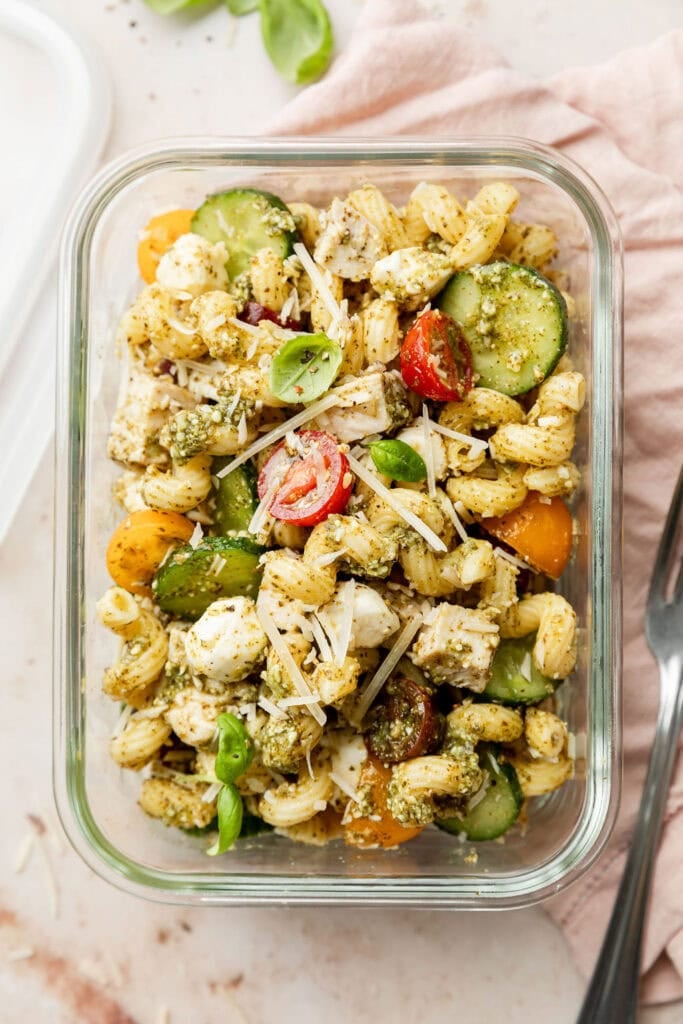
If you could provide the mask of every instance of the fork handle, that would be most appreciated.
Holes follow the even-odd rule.
[[[669,785],[676,759],[679,735],[683,718],[683,664],[677,659],[659,665],[662,678],[661,696],[655,734],[638,815],[625,868],[600,954],[583,1005],[577,1024],[596,1024],[613,1020],[621,1024],[636,1024],[637,1003],[643,932],[652,872],[660,834]]]

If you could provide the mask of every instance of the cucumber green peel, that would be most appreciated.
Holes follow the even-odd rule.
[[[540,702],[552,694],[555,688],[555,682],[542,674],[534,664],[532,653],[536,638],[536,633],[520,639],[503,639],[495,652],[490,679],[481,695],[482,699],[508,705],[533,704]]]
[[[191,231],[206,238],[213,243],[224,242],[229,253],[226,268],[231,281],[249,270],[252,257],[262,248],[271,248],[282,260],[293,253],[293,245],[298,239],[292,215],[283,201],[271,193],[253,188],[238,188],[210,195],[194,214],[191,223]]]
[[[532,268],[502,261],[476,266],[454,274],[436,301],[436,305],[460,324],[472,354],[473,368],[478,377],[477,384],[511,396],[520,395],[534,388],[552,372],[567,346],[567,313],[564,298],[555,286]]]
[[[439,820],[435,823],[442,829],[453,834],[463,833],[472,841],[486,841],[495,839],[502,835],[512,826],[519,816],[523,800],[523,794],[515,771],[512,765],[498,759],[490,747],[483,747],[480,753],[480,765],[488,774],[488,787],[482,799],[460,817]]]
[[[213,602],[222,598],[237,596],[257,597],[263,570],[259,560],[265,549],[251,540],[241,537],[207,537],[195,548],[188,544],[175,549],[158,571],[152,585],[156,600],[161,610],[179,618],[193,620],[199,618]]]
[[[257,484],[257,474],[252,465],[248,463],[241,466],[226,476],[218,478],[215,494],[214,522],[222,535],[246,532],[258,505]],[[220,457],[213,460],[212,469],[214,476],[232,461],[232,457]]]

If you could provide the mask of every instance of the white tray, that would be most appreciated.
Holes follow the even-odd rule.
[[[3,156],[0,162],[0,446],[0,544],[4,539],[52,433],[54,414],[56,300],[55,261],[62,224],[75,194],[95,166],[107,136],[110,114],[109,87],[91,49],[43,8],[18,0],[1,0],[0,11],[0,136],[3,140]]]

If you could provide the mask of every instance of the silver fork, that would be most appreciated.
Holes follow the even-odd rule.
[[[655,734],[637,820],[624,872],[599,958],[577,1024],[635,1024],[643,933],[653,866],[658,844],[669,785],[676,759],[679,735],[683,718],[683,563],[679,543],[683,529],[683,467],[677,482],[660,543],[649,590],[645,620],[648,643],[659,664],[660,674],[660,701]]]

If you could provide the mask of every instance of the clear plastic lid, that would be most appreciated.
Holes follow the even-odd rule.
[[[0,164],[0,324],[0,436],[4,453],[0,462],[0,539],[2,543],[53,430],[56,309],[55,264],[62,223],[75,195],[95,165],[108,133],[110,108],[109,86],[91,50],[44,10],[18,0],[4,0],[0,5],[0,133],[3,142],[3,158]]]

